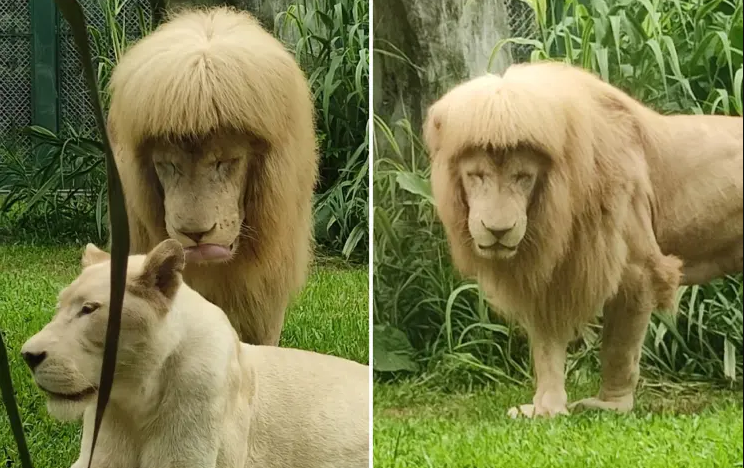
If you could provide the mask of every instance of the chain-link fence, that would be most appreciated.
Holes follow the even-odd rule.
[[[537,34],[538,30],[534,11],[527,3],[522,0],[507,0],[506,5],[507,8],[508,22],[512,37],[534,38]],[[513,61],[517,63],[522,62],[529,61],[529,57],[533,47],[526,44],[510,44],[510,48]]]
[[[67,136],[71,131],[88,136],[97,136],[96,126],[77,51],[68,25],[57,11],[53,0],[0,0],[0,140],[6,140],[17,128],[33,124],[38,124]],[[89,37],[97,46],[109,50],[99,51],[113,61],[113,49],[110,45],[111,39],[111,17],[115,18],[119,34],[123,30],[126,39],[133,41],[141,35],[141,21],[149,21],[150,5],[148,0],[132,0],[120,3],[103,0],[83,0],[79,2],[84,10],[89,28]]]
[[[92,107],[83,76],[79,56],[67,21],[60,21],[58,41],[59,63],[59,99],[60,121],[70,125],[77,133],[97,135],[96,123],[92,111]],[[122,29],[128,44],[141,36],[141,27],[140,22],[143,18],[149,22],[150,4],[148,0],[127,1],[115,17],[118,27]],[[105,45],[110,26],[106,24],[106,14],[101,7],[100,1],[88,1],[80,1],[83,7],[89,27],[100,33]],[[105,54],[109,60],[114,61],[113,49],[109,46]]]
[[[32,68],[32,40],[30,14],[30,8],[27,0],[0,0],[0,137],[5,135],[13,128],[32,124],[32,108],[31,104],[32,90],[31,72]]]

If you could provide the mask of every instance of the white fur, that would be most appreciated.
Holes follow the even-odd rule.
[[[178,287],[165,314],[149,307],[149,302],[140,295],[126,293],[122,332],[114,386],[95,449],[93,467],[102,468],[240,468],[360,468],[368,466],[368,407],[369,395],[368,366],[344,359],[301,350],[240,343],[224,312],[186,285],[177,274]],[[86,343],[93,333],[102,336],[107,306],[86,317],[74,318],[82,296],[85,301],[96,295],[108,299],[109,261],[87,266],[79,278],[61,294],[60,309],[52,322],[24,345],[23,352],[48,352],[47,363],[39,366],[34,373],[38,384],[50,388],[49,375],[66,371],[96,382],[96,377],[78,369],[91,369],[100,364],[100,355],[92,359],[76,345],[59,347],[55,344],[73,338],[76,343]],[[49,404],[58,415],[61,407],[84,409],[81,455],[72,468],[87,467],[94,423],[96,396],[74,405]],[[142,255],[130,257],[128,284],[136,280],[147,259]],[[73,384],[66,388],[52,387],[52,391],[71,392],[81,390]],[[60,336],[70,333],[83,336]]]

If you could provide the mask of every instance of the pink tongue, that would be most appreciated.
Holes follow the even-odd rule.
[[[216,260],[223,260],[229,258],[231,255],[230,249],[224,246],[213,244],[201,244],[203,245],[185,248],[186,260],[188,262],[200,262]]]

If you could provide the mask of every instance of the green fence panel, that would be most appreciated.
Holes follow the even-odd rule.
[[[56,133],[58,129],[57,94],[57,61],[56,46],[57,12],[54,0],[32,0],[30,4],[31,8],[31,24],[33,35],[32,97],[33,117],[33,123],[46,128]]]
[[[59,14],[54,0],[0,0],[0,141],[8,138],[15,129],[33,124],[39,125],[68,137],[71,130],[86,136],[98,136],[89,96],[86,90],[79,56],[74,44],[69,26]],[[141,36],[140,19],[149,20],[151,8],[149,0],[114,1],[110,0],[82,0],[81,3],[89,26],[97,31],[99,38],[107,39],[106,7],[116,7],[116,22],[124,26],[126,39],[131,42]],[[104,54],[113,61],[113,51]]]

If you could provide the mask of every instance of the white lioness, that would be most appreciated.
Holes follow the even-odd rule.
[[[102,468],[357,468],[368,467],[369,374],[367,366],[341,358],[293,349],[242,344],[223,311],[182,282],[184,250],[176,240],[165,240],[146,255],[129,256],[127,278],[114,383],[94,453],[93,467]],[[82,258],[83,270],[79,277],[60,293],[57,311],[51,322],[24,344],[22,354],[33,373],[35,382],[48,396],[47,408],[51,415],[60,419],[84,418],[81,453],[73,468],[88,466],[110,294],[110,255],[89,243]]]

